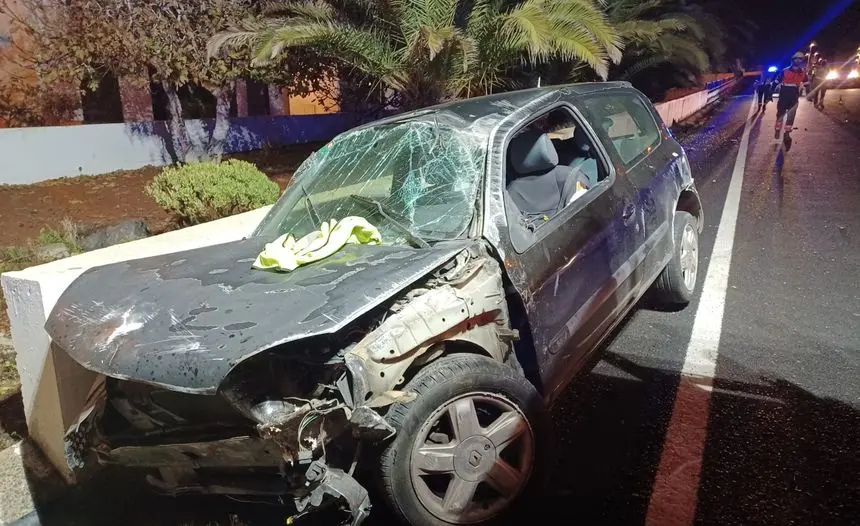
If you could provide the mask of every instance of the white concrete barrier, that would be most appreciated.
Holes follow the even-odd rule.
[[[30,435],[60,472],[71,482],[72,478],[64,457],[62,438],[65,431],[77,417],[96,375],[86,370],[63,353],[52,348],[50,339],[43,327],[56,302],[69,285],[87,269],[116,262],[170,253],[238,240],[250,234],[259,223],[270,207],[265,207],[253,211],[179,230],[90,252],[0,276],[0,283],[7,302],[13,343],[16,353],[17,367],[21,380],[23,404]]]
[[[663,121],[670,127],[679,122],[689,117],[705,107],[708,103],[709,94],[708,90],[703,90],[687,96],[667,102],[656,104],[655,106]]]
[[[688,118],[709,105],[717,101],[737,85],[737,79],[732,78],[713,82],[710,87],[684,97],[669,101],[655,104],[657,111],[667,126],[671,126]]]
[[[148,165],[161,166],[174,162],[172,139],[164,121],[150,121],[110,124],[0,129],[0,184],[28,184],[50,179],[83,175],[98,175],[120,170],[137,169]],[[225,144],[225,153],[246,152],[263,148],[330,140],[336,135],[358,124],[361,117],[346,113],[335,114],[232,118]],[[214,119],[186,121],[191,142],[200,148],[208,142],[214,123]]]

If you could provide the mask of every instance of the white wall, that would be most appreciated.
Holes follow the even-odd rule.
[[[0,129],[0,184],[26,184],[63,177],[104,174],[118,170],[134,169],[149,165],[161,166],[174,162],[172,141],[163,121],[69,126]],[[338,114],[234,118],[231,122],[225,148],[226,154],[255,150],[262,148],[327,140],[359,123],[353,114]],[[195,144],[206,144],[214,120],[186,120],[192,140]]]

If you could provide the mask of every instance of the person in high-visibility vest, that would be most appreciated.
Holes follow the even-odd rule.
[[[779,138],[783,123],[783,117],[785,117],[787,127],[785,133],[787,137],[792,130],[803,85],[810,83],[804,64],[806,57],[802,52],[796,52],[792,58],[792,65],[780,72],[776,81],[781,85],[779,93],[779,100],[777,106],[777,116],[775,126],[775,138]]]

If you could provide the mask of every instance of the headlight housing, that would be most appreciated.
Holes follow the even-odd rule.
[[[837,71],[833,70],[832,70],[828,72],[826,76],[826,80],[835,80],[839,78],[839,75]]]
[[[859,77],[860,77],[860,72],[857,71],[859,70],[852,70],[847,76],[848,79],[855,79]]]

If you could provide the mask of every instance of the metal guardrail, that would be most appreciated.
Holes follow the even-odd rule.
[[[656,104],[657,111],[667,125],[672,126],[709,107],[731,92],[740,83],[736,77],[716,80],[705,83],[704,88],[692,94],[686,96]]]
[[[715,102],[727,91],[735,86],[738,82],[737,78],[730,78],[732,79],[727,79],[712,81],[706,84],[706,88],[708,91],[708,104]]]

